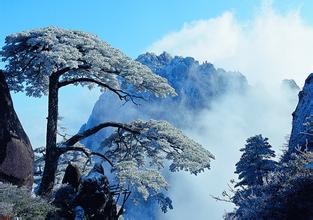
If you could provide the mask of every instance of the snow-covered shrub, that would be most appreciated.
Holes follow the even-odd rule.
[[[31,193],[28,188],[14,186],[10,184],[0,183],[0,216],[4,216],[19,217],[23,219],[27,219],[31,220],[36,219],[45,219],[48,213],[52,212],[56,209],[45,200],[39,197],[34,197]]]

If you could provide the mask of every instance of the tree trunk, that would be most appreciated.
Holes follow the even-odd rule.
[[[59,77],[52,74],[49,79],[48,110],[47,126],[46,139],[46,146],[45,165],[39,192],[40,195],[48,194],[52,191],[55,179],[55,175],[57,170],[58,160],[60,155],[57,149],[57,134],[58,112],[58,79]]]

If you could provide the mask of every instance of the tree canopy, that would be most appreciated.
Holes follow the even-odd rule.
[[[150,120],[146,122],[139,120],[130,123],[131,129],[137,132],[131,132],[126,130],[120,129],[115,132],[102,143],[103,148],[109,148],[104,154],[112,160],[114,165],[113,172],[116,172],[116,177],[119,183],[123,185],[128,184],[135,187],[147,199],[150,193],[154,194],[158,193],[167,188],[167,183],[162,175],[160,170],[170,161],[169,168],[172,172],[183,170],[188,171],[193,174],[198,174],[206,169],[210,169],[210,161],[215,158],[210,152],[194,141],[186,136],[179,130],[167,122],[163,121]]]
[[[234,219],[260,219],[264,220],[271,219],[311,219],[313,215],[312,207],[313,179],[313,170],[306,167],[307,163],[312,163],[313,157],[312,152],[300,152],[297,154],[292,154],[291,159],[287,162],[279,162],[276,169],[268,174],[267,179],[267,183],[263,185],[255,185],[233,191],[234,195],[229,200],[237,206],[233,212],[227,214],[225,219],[229,220]]]
[[[96,155],[109,162],[112,167],[111,171],[114,175],[116,183],[126,188],[130,188],[135,192],[139,192],[144,199],[155,196],[157,197],[162,196],[162,192],[168,188],[168,184],[161,172],[168,163],[170,171],[174,172],[184,170],[196,175],[206,169],[210,169],[210,163],[214,156],[199,144],[186,136],[181,131],[165,121],[150,120],[146,121],[137,120],[130,123],[125,124],[110,122],[105,122],[95,127],[82,132],[59,144],[58,149],[63,152],[75,150],[84,152],[87,156]],[[101,144],[99,151],[104,153],[92,152],[80,145],[79,141],[90,134],[107,127],[115,127],[117,128],[109,137],[105,138]]]
[[[6,74],[10,88],[15,91],[26,91],[26,95],[38,97],[48,94],[49,76],[54,73],[60,76],[60,87],[70,84],[79,84],[83,86],[93,87],[94,85],[98,85],[105,89],[111,89],[116,91],[130,87],[138,91],[150,91],[159,96],[171,95],[175,95],[174,89],[167,84],[167,80],[157,75],[153,74],[149,68],[131,59],[119,50],[114,48],[94,35],[80,31],[68,30],[55,27],[47,27],[13,34],[6,37],[5,41],[5,45],[0,53],[2,59],[6,64]]]
[[[13,34],[6,37],[5,44],[0,52],[0,55],[5,63],[5,73],[10,89],[17,92],[21,91],[25,91],[28,96],[39,97],[43,95],[48,95],[48,110],[46,144],[46,163],[40,193],[47,193],[51,191],[53,187],[54,178],[57,167],[57,162],[61,152],[57,147],[58,104],[59,89],[68,85],[79,85],[91,88],[97,85],[104,90],[109,90],[116,94],[121,100],[132,101],[136,98],[142,98],[134,93],[141,92],[149,92],[157,96],[176,95],[175,90],[168,84],[166,79],[153,73],[149,68],[133,60],[125,55],[119,50],[114,48],[94,35],[79,31],[71,30],[67,30],[55,27],[47,27]]]

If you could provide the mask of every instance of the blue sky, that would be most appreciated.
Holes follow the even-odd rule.
[[[92,32],[98,35],[116,47],[120,48],[129,55],[134,57],[143,52],[146,47],[165,34],[172,31],[178,30],[183,23],[189,21],[217,16],[222,12],[230,9],[236,11],[243,19],[250,14],[255,2],[246,0],[241,1],[241,4],[237,4],[235,0],[210,1],[206,0],[194,1],[181,1],[177,0],[169,1],[165,0],[155,1],[136,0],[132,1],[124,1],[120,0],[114,1],[96,0],[92,1],[74,0],[65,1],[61,0],[49,1],[29,0],[31,1],[19,1],[5,0],[1,2],[1,13],[0,17],[2,22],[0,35],[1,45],[5,36],[11,33],[27,29],[52,25]]]
[[[4,45],[4,39],[6,35],[24,30],[52,25],[73,29],[78,29],[96,34],[113,46],[119,48],[133,58],[146,51],[155,42],[165,36],[174,32],[179,32],[185,23],[200,20],[218,19],[226,12],[231,12],[235,18],[237,23],[249,22],[258,11],[262,1],[240,0],[201,0],[195,1],[169,0],[149,1],[141,0],[123,1],[119,0],[113,1],[96,0],[92,1],[72,0],[54,0],[48,1],[30,0],[24,1],[2,0],[0,6],[1,11],[0,16],[0,46]],[[65,116],[65,123],[73,133],[86,121],[99,94],[98,90],[91,92],[77,88],[67,88],[61,95],[60,107],[62,116]],[[16,109],[24,125],[29,131],[34,146],[42,145],[44,138],[46,107],[47,98],[37,99],[25,97],[24,94],[13,94]],[[310,10],[313,6],[313,1],[307,0],[302,1],[288,0],[271,1],[275,10],[281,13],[300,9],[301,19],[309,25],[313,24],[313,17]],[[80,101],[75,101],[70,97],[80,95]],[[228,63],[216,63],[228,69]],[[229,68],[237,69],[230,64]],[[161,46],[161,50],[167,49]]]
[[[199,19],[214,17],[226,10],[233,10],[243,19],[251,14],[250,8],[254,8],[252,1],[243,0],[239,6],[234,0],[214,1],[179,1],[181,0],[169,1],[165,0],[157,1],[134,0],[130,1],[112,1],[96,0],[92,1],[74,0],[53,0],[49,1],[31,0],[24,1],[2,0],[0,6],[1,11],[0,16],[1,23],[0,30],[0,47],[4,44],[5,36],[15,32],[52,25],[66,28],[82,30],[96,34],[108,42],[113,46],[121,49],[128,55],[134,58],[145,51],[150,44],[168,33],[178,30],[186,22]],[[60,114],[64,117],[65,125],[69,128],[70,133],[74,133],[87,119],[100,92],[94,91],[90,93],[79,88],[67,88],[61,92],[60,109]],[[13,94],[14,102],[16,110],[33,143],[34,147],[38,147],[44,143],[46,108],[47,101],[46,96],[40,99],[36,99],[27,97],[23,94]],[[80,100],[74,100],[70,97],[76,96],[78,92],[80,95]],[[85,97],[85,102],[82,101],[82,97]]]
[[[201,19],[206,19],[217,16],[226,11],[232,10],[240,20],[245,20],[251,17],[261,2],[257,0],[200,0],[196,1],[178,0],[160,0],[156,1],[138,0],[125,1],[119,0],[114,1],[102,0],[92,0],[88,1],[80,0],[52,0],[48,1],[32,0],[23,1],[11,0],[2,0],[0,5],[1,11],[0,17],[1,21],[0,45],[2,45],[4,37],[11,33],[27,29],[53,25],[91,32],[96,34],[116,47],[120,48],[130,56],[135,57],[144,51],[150,44],[169,32],[176,31],[186,22]],[[308,22],[313,22],[310,9],[313,7],[313,2],[309,0],[304,1],[286,0],[273,1],[274,8],[283,11],[302,6],[301,13]]]
[[[0,16],[1,23],[0,28],[0,46],[4,45],[4,39],[8,34],[29,29],[53,25],[65,28],[78,29],[96,34],[113,46],[119,48],[133,58],[146,51],[152,44],[168,34],[179,31],[185,23],[200,20],[204,20],[218,17],[227,11],[233,13],[237,22],[247,22],[257,13],[262,1],[240,0],[201,0],[195,1],[169,0],[150,1],[140,0],[124,1],[118,0],[114,1],[94,0],[87,1],[77,0],[56,0],[46,1],[32,0],[24,1],[2,0],[0,6],[1,11]],[[86,121],[99,94],[97,91],[90,92],[76,88],[68,88],[62,92],[61,103],[61,115],[65,116],[65,121],[72,133],[77,130],[82,123]],[[22,94],[13,94],[16,109],[25,127],[29,129],[35,147],[43,142],[44,132],[44,123],[46,111],[46,98],[36,99],[26,97]],[[309,24],[313,23],[313,17],[310,10],[313,6],[313,1],[276,0],[272,2],[273,8],[280,12],[301,9],[301,17]],[[83,105],[81,101],[68,103],[69,98],[78,93],[87,101]],[[80,115],[79,120],[70,118]]]

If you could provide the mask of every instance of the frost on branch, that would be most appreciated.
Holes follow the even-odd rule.
[[[129,160],[127,161],[122,161],[118,163],[114,166],[114,170],[117,174],[118,180],[121,185],[133,185],[136,189],[143,197],[146,201],[152,191],[154,195],[155,194],[165,188],[166,189],[168,185],[165,179],[161,174],[161,173],[156,170],[148,169],[144,169],[140,168],[136,162]]]
[[[149,68],[133,60],[125,55],[119,50],[114,48],[94,35],[80,31],[68,30],[55,27],[47,27],[13,34],[6,37],[5,45],[0,52],[3,61],[6,62],[6,69],[8,82],[12,90],[19,91],[26,91],[27,95],[38,97],[47,94],[50,74],[57,73],[60,75],[60,84],[65,83],[76,84],[91,87],[100,82],[113,89],[129,88],[130,87],[138,91],[148,91],[160,96],[171,95],[175,95],[174,89],[167,84],[167,80],[152,73]]]
[[[148,120],[147,122],[138,120],[130,123],[130,127],[134,132],[119,129],[103,142],[102,146],[109,149],[104,154],[110,158],[114,165],[113,172],[116,174],[117,180],[120,184],[133,186],[136,190],[142,194],[145,199],[151,196],[157,195],[161,190],[167,188],[167,182],[159,171],[170,161],[169,169],[173,172],[181,170],[188,171],[193,174],[198,174],[206,169],[210,169],[210,161],[215,158],[209,151],[205,149],[199,144],[187,137],[182,132],[165,121]]]

